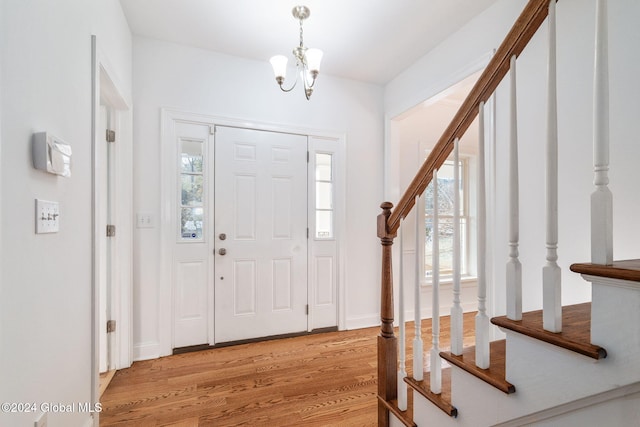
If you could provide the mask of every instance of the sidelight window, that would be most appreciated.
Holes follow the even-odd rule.
[[[180,150],[181,154],[180,159],[180,215],[181,221],[180,236],[182,240],[201,240],[203,236],[204,206],[204,146],[203,141],[183,139],[180,142]]]
[[[333,155],[326,153],[315,153],[315,190],[316,196],[315,211],[315,237],[318,239],[332,239],[334,236],[333,225],[334,211],[334,187],[333,164]]]

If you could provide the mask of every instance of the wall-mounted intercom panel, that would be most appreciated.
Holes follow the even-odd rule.
[[[62,140],[47,132],[38,132],[33,135],[33,139],[32,150],[34,167],[49,173],[67,177],[71,176],[71,159],[72,153],[71,146]]]

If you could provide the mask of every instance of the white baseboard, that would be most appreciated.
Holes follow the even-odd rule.
[[[505,422],[497,424],[493,427],[518,427],[525,426],[552,419],[559,416],[571,413],[575,413],[586,408],[592,407],[599,404],[621,399],[630,398],[634,396],[637,400],[640,393],[640,382],[632,384],[607,391],[583,398],[541,411],[521,417]]]
[[[145,342],[147,343],[134,344],[133,351],[134,352],[133,359],[134,361],[138,361],[154,359],[161,357],[160,346],[159,342]]]
[[[367,328],[371,327],[380,326],[381,321],[379,312],[367,315],[355,317],[350,317],[346,319],[346,329],[349,330]]]
[[[359,329],[380,326],[381,322],[380,315],[377,313],[360,316],[347,318],[346,325],[347,330]],[[470,312],[477,311],[477,302],[473,302],[462,304],[463,312]],[[431,307],[427,308],[424,308],[421,314],[422,319],[426,319],[431,318]],[[413,321],[414,317],[414,310],[405,310],[405,321]],[[440,308],[440,316],[448,316],[450,313],[450,306],[444,306]],[[394,326],[398,326],[398,316],[396,312],[394,322]]]

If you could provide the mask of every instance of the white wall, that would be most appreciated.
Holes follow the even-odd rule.
[[[121,80],[131,87],[131,62],[126,53],[130,48],[130,37],[117,0],[69,0],[52,2],[44,0],[26,0],[1,3],[1,113],[1,211],[2,258],[0,310],[0,402],[52,402],[66,404],[90,401],[91,395],[91,35],[112,40],[107,49],[109,56],[122,58],[117,62],[117,71]],[[43,130],[51,132],[70,143],[73,149],[72,177],[60,178],[33,169],[31,159],[31,134]],[[34,233],[34,198],[53,200],[60,202],[60,233],[39,236]],[[80,426],[91,421],[89,413],[48,413],[49,426]],[[0,425],[33,425],[36,413],[0,413]],[[97,14],[107,9],[117,13]]]
[[[94,14],[97,18],[93,21],[93,33],[97,35],[100,48],[106,54],[110,67],[117,73],[113,76],[115,86],[122,91],[122,95],[128,98],[127,101],[131,101],[132,87],[132,36],[125,16],[119,1],[105,0],[94,0]]]
[[[563,272],[563,304],[569,304],[590,299],[590,286],[568,270],[571,263],[590,261],[589,197],[593,189],[593,172],[591,156],[592,132],[592,90],[595,1],[563,0],[558,3],[558,55],[560,174],[559,263]],[[640,206],[640,193],[636,190],[640,176],[634,164],[640,156],[640,146],[633,126],[640,111],[638,72],[640,65],[640,52],[635,47],[640,39],[640,30],[635,23],[640,16],[640,4],[633,0],[610,0],[609,20],[610,24],[611,124],[611,186],[614,196],[614,258],[619,259],[638,258],[637,238],[640,229],[636,220]],[[521,210],[520,257],[523,264],[524,310],[541,308],[541,269],[545,262],[544,181],[546,23],[518,60],[518,97],[519,118]],[[448,81],[497,47],[524,6],[525,1],[502,0],[480,15],[391,82],[385,88],[385,115],[392,118],[445,87]],[[496,247],[493,256],[494,277],[488,279],[495,287],[492,311],[496,314],[504,314],[504,266],[507,259],[506,208],[507,180],[508,88],[502,84],[497,91],[496,131],[497,135],[497,189],[495,195],[498,210],[494,218]],[[388,164],[387,191],[397,200],[398,164]],[[394,159],[398,158],[397,147],[387,134],[387,150]]]
[[[160,230],[158,223],[160,216],[160,108],[167,107],[184,111],[242,120],[249,122],[322,130],[346,134],[347,177],[346,236],[346,327],[355,327],[379,324],[379,242],[376,236],[376,218],[382,198],[383,172],[383,136],[382,87],[320,75],[312,100],[307,102],[299,88],[288,94],[281,93],[276,84],[268,61],[260,62],[135,36],[134,41],[134,171],[134,211],[152,213],[156,220],[156,228],[136,230],[134,249],[134,344],[137,358],[155,357],[171,345],[165,338],[167,326],[161,326],[172,313],[161,312],[162,301],[170,296],[161,293],[159,287]]]

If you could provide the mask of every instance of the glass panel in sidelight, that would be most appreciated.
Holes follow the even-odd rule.
[[[203,173],[203,143],[200,141],[186,140],[182,140],[181,148],[181,171],[189,173]]]
[[[330,182],[316,182],[316,209],[333,209],[333,184]]]
[[[316,211],[316,238],[323,239],[328,239],[333,238],[333,211]]]
[[[316,181],[332,181],[332,154],[320,153],[315,153],[316,165]]]
[[[183,174],[181,177],[182,181],[181,202],[182,206],[202,206],[203,202],[203,175],[187,175]]]
[[[203,208],[199,207],[194,208],[181,208],[181,237],[184,239],[202,239],[203,235]]]

